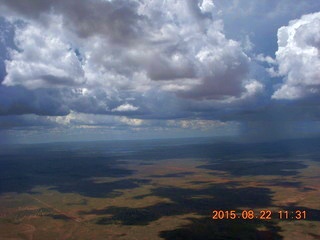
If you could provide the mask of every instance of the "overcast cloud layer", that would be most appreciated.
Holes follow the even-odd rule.
[[[241,127],[248,132],[259,132],[265,134],[276,129],[283,129],[280,125],[293,126],[282,134],[290,137],[299,125],[312,122],[313,129],[319,120],[320,62],[320,4],[319,0],[301,1],[255,1],[251,0],[233,1],[190,0],[180,1],[72,0],[68,1],[56,0],[0,0],[0,108],[0,127],[3,133],[23,131],[66,131],[70,128],[115,130],[121,130],[124,135],[154,131],[155,136],[166,131],[182,131],[194,136],[196,131],[209,135],[238,134]]]

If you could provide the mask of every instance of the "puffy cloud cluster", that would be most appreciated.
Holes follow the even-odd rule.
[[[220,121],[210,120],[169,120],[168,123],[169,126],[174,126],[182,128],[192,129],[196,129],[207,130],[211,128],[217,128],[226,125],[226,123]]]
[[[179,2],[167,1],[155,1],[140,3],[133,1],[104,1],[71,1],[67,3],[63,1],[45,1],[38,5],[27,1],[23,3],[19,1],[3,1],[6,11],[13,12],[26,22],[21,26],[17,26],[15,41],[17,49],[11,51],[10,60],[6,60],[6,70],[8,74],[2,84],[9,86],[21,85],[29,89],[57,87],[57,86],[72,87],[82,85],[92,89],[100,86],[106,89],[107,96],[126,89],[137,92],[144,92],[151,88],[160,86],[162,90],[177,93],[179,97],[198,99],[224,99],[229,97],[240,96],[246,89],[243,82],[248,77],[248,65],[250,60],[242,50],[239,43],[226,38],[223,32],[222,22],[213,20],[211,12],[215,5],[210,1],[202,1],[198,4],[194,1]],[[162,81],[162,83],[155,83],[151,81]]]
[[[288,26],[281,27],[278,31],[278,43],[279,47],[276,53],[276,59],[279,65],[278,75],[285,76],[284,82],[280,87],[273,95],[272,97],[276,99],[294,99],[306,97],[312,95],[319,95],[320,87],[320,12],[303,16],[299,19],[290,21]]]
[[[0,20],[0,115],[24,115],[49,116],[49,125],[76,126],[110,125],[119,127],[128,126],[136,128],[150,125],[150,119],[161,128],[174,127],[193,129],[215,128],[220,120],[235,121],[246,119],[259,119],[259,114],[265,112],[272,114],[277,99],[295,99],[319,93],[319,12],[304,16],[279,29],[278,40],[279,48],[274,59],[272,44],[276,45],[276,30],[301,14],[320,7],[319,1],[311,0],[306,4],[297,3],[290,12],[286,9],[293,4],[289,0],[277,1],[232,0],[228,2],[221,0],[188,0],[184,1],[164,0],[141,1],[137,0],[44,0],[40,1],[26,0],[0,0],[0,10],[4,16]],[[267,63],[275,76],[285,76],[281,85],[273,85],[277,80],[270,80],[261,62]],[[21,117],[21,123],[34,121],[44,124],[38,117]]]
[[[46,87],[67,86],[73,86],[82,84],[85,82],[83,69],[75,51],[72,48],[72,44],[67,44],[54,34],[32,25],[28,25],[17,29],[15,33],[15,44],[18,49],[16,50],[11,50],[10,60],[6,60],[6,70],[8,74],[3,82],[4,85],[9,86],[21,85],[33,89]]]

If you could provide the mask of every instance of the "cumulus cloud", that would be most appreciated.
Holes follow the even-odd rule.
[[[249,73],[250,59],[244,52],[241,43],[225,37],[222,21],[214,19],[215,6],[212,1],[123,1],[53,1],[47,0],[35,5],[30,1],[10,1],[2,0],[1,8],[5,10],[5,15],[10,21],[15,30],[13,46],[7,45],[9,55],[5,62],[6,74],[1,89],[20,96],[10,99],[8,94],[1,96],[5,103],[0,108],[2,114],[17,114],[66,115],[71,111],[81,113],[119,115],[143,118],[166,119],[192,116],[201,110],[201,104],[193,104],[192,101],[210,101],[209,108],[216,109],[217,103],[230,104],[250,98],[259,92],[259,88],[250,87]]]
[[[201,1],[198,6],[195,1],[188,1],[168,4],[160,6],[166,11],[162,18],[163,24],[159,25],[161,35],[155,33],[153,41],[163,41],[159,46],[162,52],[157,52],[158,58],[152,57],[148,58],[147,72],[151,79],[156,80],[171,80],[175,79],[179,80],[179,84],[170,82],[164,84],[164,89],[168,89],[176,92],[179,97],[189,98],[198,100],[209,99],[218,99],[241,95],[245,89],[241,86],[249,72],[248,66],[250,61],[248,56],[242,51],[240,43],[226,38],[223,31],[223,23],[218,20],[214,20],[209,12],[212,10],[209,6],[214,6],[211,1]],[[156,14],[153,12],[148,12],[148,14]],[[150,56],[154,55],[151,51]]]
[[[319,13],[306,15],[279,29],[279,48],[275,56],[273,47],[276,43],[276,30],[288,21],[320,7],[319,1],[315,0],[295,4],[289,12],[290,0],[276,1],[232,0],[228,3],[223,0],[150,1],[130,0],[54,0],[32,1],[0,0],[0,10],[6,20],[0,20],[0,94],[0,115],[23,115],[34,114],[43,116],[59,126],[89,126],[146,127],[151,119],[159,128],[174,127],[186,129],[205,129],[205,125],[214,127],[218,120],[231,120],[244,119],[243,114],[254,115],[271,103],[273,99],[295,99],[317,94],[319,85]],[[272,76],[284,76],[284,81],[279,85],[274,85],[278,80],[270,80],[264,69],[266,64]],[[28,121],[39,121],[30,116]],[[165,124],[168,119],[174,122]]]
[[[74,50],[70,44],[67,44],[53,34],[48,32],[43,33],[42,29],[32,25],[28,25],[19,29],[15,33],[15,43],[18,49],[19,50],[11,50],[10,59],[6,61],[6,70],[8,74],[3,82],[3,84],[7,86],[22,85],[28,88],[32,89],[50,86],[69,86],[78,85],[84,83],[84,73],[80,62]]]
[[[262,54],[258,54],[256,57],[257,60],[259,61],[268,63],[270,65],[275,65],[277,63],[276,60],[269,56],[265,56]]]
[[[275,92],[272,97],[275,99],[296,99],[305,97],[316,94],[319,94],[320,86],[320,31],[319,33],[320,25],[320,12],[303,16],[299,19],[290,21],[288,26],[281,27],[278,31],[278,50],[276,53],[276,59],[279,65],[278,74],[285,77],[284,82]]]
[[[212,0],[201,0],[203,1],[199,3],[199,7],[201,11],[201,12],[205,13],[208,12],[208,13],[212,12],[215,6]]]
[[[141,119],[130,118],[124,117],[120,117],[120,122],[124,123],[130,126],[139,126],[143,124],[144,122],[145,124],[145,121]]]
[[[85,0],[73,0],[69,1],[59,0],[48,0],[38,1],[28,0],[24,1],[14,0],[1,0],[2,6],[1,8],[11,17],[17,17],[35,21],[39,21],[45,24],[49,24],[51,20],[50,14],[61,16],[65,26],[74,31],[82,38],[87,38],[98,34],[102,35],[114,43],[119,44],[126,44],[133,40],[138,36],[142,34],[138,22],[144,20],[138,15],[137,11],[138,3],[133,0],[128,1],[124,0],[113,1],[97,0],[99,1]]]
[[[180,80],[180,84],[185,86],[177,90],[178,96],[197,99],[217,99],[240,95],[245,90],[242,86],[242,81],[247,77],[249,58],[242,52],[240,44],[225,37],[222,22],[213,20],[210,13],[214,7],[213,1],[200,1],[198,5],[194,1],[178,2],[161,2],[161,9],[158,1],[141,3],[133,1],[126,3],[122,1],[81,1],[76,4],[72,1],[67,3],[59,1],[46,1],[33,9],[29,6],[26,12],[22,11],[24,4],[17,1],[4,1],[6,8],[26,18],[27,25],[17,29],[15,41],[19,50],[11,52],[11,59],[6,62],[7,76],[3,84],[10,86],[21,85],[30,88],[47,87],[51,85],[73,86],[85,83],[92,86],[102,85],[106,88],[120,89],[124,88],[139,88],[141,81],[132,82],[135,76],[147,73],[148,84],[152,86],[151,80]],[[137,39],[133,44],[118,45],[127,39]],[[40,17],[48,20],[46,24],[35,21]],[[193,83],[182,81],[193,78]],[[165,90],[167,83],[163,82],[162,85]],[[83,40],[84,36],[91,41]]]
[[[139,108],[127,103],[122,105],[121,105],[111,110],[114,112],[126,112],[135,111],[139,109]]]
[[[65,116],[54,116],[48,117],[48,120],[55,123],[56,124],[64,126],[72,127],[88,127],[101,126],[113,128],[120,128],[124,126],[137,126],[142,125],[145,121],[140,119],[130,118],[123,116],[114,116],[98,114],[94,114],[80,113],[72,111],[67,115]]]
[[[173,126],[190,129],[197,129],[206,130],[212,128],[214,128],[226,125],[226,123],[220,121],[210,120],[170,120],[166,123],[170,126]]]

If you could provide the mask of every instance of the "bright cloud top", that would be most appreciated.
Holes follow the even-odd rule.
[[[285,77],[283,85],[271,96],[276,99],[290,99],[301,98],[310,95],[319,94],[320,86],[320,12],[312,14],[304,15],[299,19],[291,21],[288,26],[281,27],[278,31],[278,42],[279,48],[276,54],[276,59],[279,65],[279,70],[278,74]]]

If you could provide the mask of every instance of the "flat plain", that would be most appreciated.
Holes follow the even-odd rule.
[[[208,139],[193,139],[181,140],[172,140],[64,143],[39,144],[35,145],[9,145],[0,150],[0,240],[74,239],[239,239],[320,239],[320,143],[319,139],[290,140],[264,143],[239,143],[225,142],[221,143]],[[234,210],[237,214],[237,219],[212,219],[214,210],[230,211]],[[241,213],[251,210],[256,214],[253,219],[244,219]],[[271,211],[270,219],[260,219],[260,211]],[[279,211],[289,213],[280,218]],[[304,212],[300,219],[297,215],[299,211]]]

